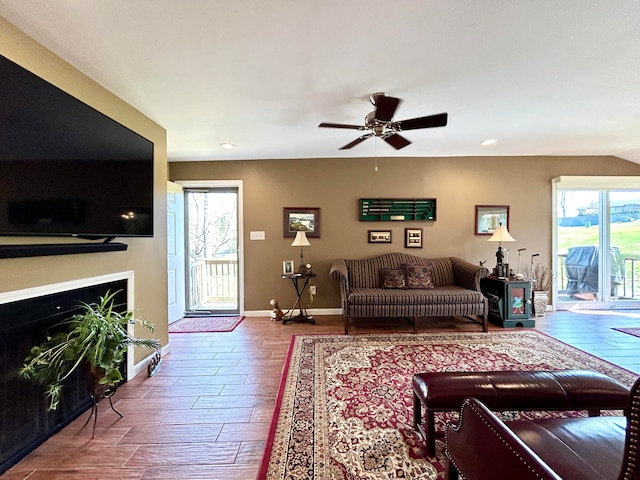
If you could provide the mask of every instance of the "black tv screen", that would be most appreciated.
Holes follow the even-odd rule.
[[[102,238],[136,236],[153,236],[153,143],[105,115],[4,57],[0,56],[0,235],[59,236],[76,236],[84,238]]]

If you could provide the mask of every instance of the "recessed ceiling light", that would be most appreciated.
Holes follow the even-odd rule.
[[[491,145],[496,143],[498,141],[495,139],[487,139],[479,143],[482,145]]]
[[[226,142],[220,144],[220,147],[226,149],[234,149],[235,147],[236,146],[232,143]]]

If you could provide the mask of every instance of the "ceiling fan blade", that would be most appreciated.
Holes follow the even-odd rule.
[[[338,128],[345,129],[349,129],[362,130],[365,128],[362,126],[343,124],[331,123],[323,122],[318,125],[318,127]]]
[[[392,134],[392,135],[384,137],[383,138],[386,142],[396,149],[401,149],[413,143],[405,138],[398,134]]]
[[[401,100],[399,98],[388,96],[378,96],[376,99],[376,104],[375,119],[382,121],[391,121],[392,118]]]
[[[340,148],[340,150],[349,149],[357,145],[373,135],[372,133],[364,135],[363,135],[351,142]]]
[[[411,119],[395,122],[400,129],[404,131],[407,130],[427,128],[438,127],[442,127],[447,125],[448,117],[447,113],[438,114]]]

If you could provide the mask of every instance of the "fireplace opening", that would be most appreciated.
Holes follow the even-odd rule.
[[[47,331],[55,324],[79,312],[78,303],[94,303],[109,292],[118,292],[114,299],[115,309],[122,312],[127,311],[127,280],[123,279],[7,303],[0,304],[0,409],[0,475],[46,440],[91,407],[92,402],[80,368],[64,383],[63,396],[56,411],[47,411],[48,405],[43,388],[27,380],[17,378],[17,372],[32,346],[39,344],[46,339]],[[122,376],[126,379],[126,362],[122,362]]]

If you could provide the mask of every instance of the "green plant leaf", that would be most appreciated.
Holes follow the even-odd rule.
[[[107,292],[104,297],[100,297],[98,302],[92,304],[80,303],[81,312],[51,327],[57,332],[49,336],[42,344],[33,346],[17,373],[20,378],[27,379],[45,387],[45,394],[49,401],[49,409],[57,409],[62,393],[64,381],[84,362],[88,362],[93,368],[98,367],[104,369],[105,375],[98,381],[113,387],[123,379],[118,366],[125,360],[127,348],[132,345],[158,350],[161,344],[155,339],[139,339],[131,336],[127,330],[128,323],[135,323],[153,331],[153,324],[145,320],[136,319],[131,311],[119,312],[114,303],[115,296],[118,292]]]

